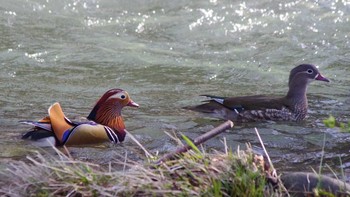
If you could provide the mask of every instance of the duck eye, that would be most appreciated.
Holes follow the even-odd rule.
[[[313,72],[313,70],[312,69],[308,69],[307,72],[308,74],[312,74]]]
[[[123,93],[120,97],[121,99],[125,99],[126,97]]]

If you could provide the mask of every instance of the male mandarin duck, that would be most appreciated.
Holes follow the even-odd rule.
[[[267,96],[261,95],[234,97],[223,97],[207,95],[200,95],[211,99],[203,102],[207,102],[197,106],[184,107],[187,109],[208,114],[209,115],[218,118],[231,120],[235,122],[251,122],[268,120],[277,121],[301,121],[307,116],[308,103],[306,94],[307,86],[311,81],[316,80],[330,82],[328,79],[321,75],[321,74],[315,66],[310,64],[302,64],[297,66],[291,70],[289,78],[289,89],[287,95],[282,97]]]
[[[68,119],[64,114],[59,103],[55,103],[49,107],[48,112],[49,115],[38,121],[22,121],[20,122],[34,126],[32,130],[23,135],[22,139],[29,139],[43,143],[47,142],[47,138],[53,144],[57,146],[68,145],[79,145],[99,143],[110,141],[116,143],[124,141],[126,131],[123,119],[121,113],[122,108],[126,106],[137,107],[140,106],[130,98],[127,92],[121,89],[110,89],[99,99],[87,118],[90,121],[82,122],[74,122]]]

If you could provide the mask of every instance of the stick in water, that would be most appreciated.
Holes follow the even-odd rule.
[[[148,158],[153,158],[153,155],[148,152],[146,148],[145,149],[139,141],[138,143],[138,141],[132,134],[127,131],[126,132],[133,141],[142,149]]]
[[[228,120],[227,121],[223,123],[217,127],[202,135],[194,139],[193,144],[197,146],[219,134],[223,132],[228,129],[232,128],[234,124],[233,123],[232,121]],[[183,145],[185,146],[180,147],[174,151],[167,154],[160,158],[156,163],[156,164],[160,164],[165,161],[169,159],[174,157],[175,155],[180,153],[187,152],[187,151],[192,148],[188,145]]]
[[[273,164],[269,156],[269,154],[268,154],[263,142],[257,129],[256,127],[255,130],[261,145],[265,153],[268,160],[270,166],[273,170],[273,175],[277,177],[277,174],[275,168],[274,169]]]

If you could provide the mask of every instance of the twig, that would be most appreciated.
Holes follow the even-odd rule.
[[[273,176],[277,175],[275,168],[274,169],[273,164],[269,156],[269,154],[268,154],[263,142],[257,129],[256,127],[255,130],[261,145],[265,153],[268,160],[269,164],[273,171]]]
[[[153,158],[153,155],[149,153],[146,149],[146,148],[143,147],[141,143],[139,143],[139,142],[130,132],[126,131],[126,132],[133,141],[143,150],[146,156],[146,157],[151,158]]]
[[[326,135],[324,134],[323,144],[322,149],[321,155],[321,159],[319,167],[319,173],[317,174],[321,175],[322,171],[323,164],[323,160],[325,156],[325,147],[326,139]]]
[[[210,139],[228,129],[233,127],[233,122],[229,120],[227,120],[227,121],[217,127],[198,137],[193,140],[193,144],[197,146],[202,143]],[[156,163],[158,165],[167,160],[172,158],[177,154],[185,152],[192,148],[188,145],[183,145],[175,150],[175,151],[169,153],[160,158]]]

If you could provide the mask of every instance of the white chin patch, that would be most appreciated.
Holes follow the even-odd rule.
[[[320,75],[318,74],[313,78],[315,79]]]

